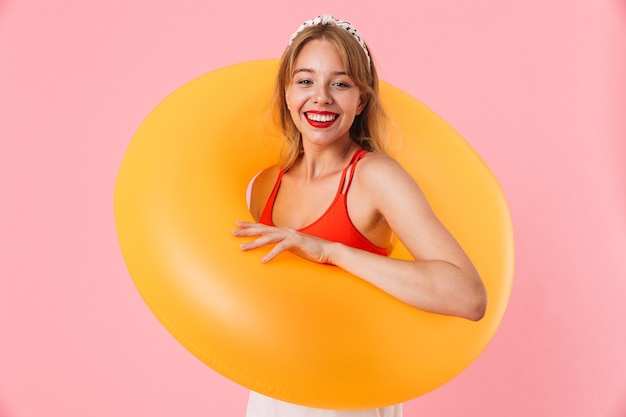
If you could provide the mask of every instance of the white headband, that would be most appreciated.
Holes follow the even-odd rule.
[[[355,38],[366,54],[368,61],[368,65],[371,65],[371,59],[367,48],[356,28],[347,21],[343,20],[339,20],[330,15],[322,15],[303,23],[291,37],[289,43],[289,47],[291,45],[298,34],[308,27],[312,26],[332,24],[346,30]]]

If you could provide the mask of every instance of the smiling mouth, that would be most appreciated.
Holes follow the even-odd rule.
[[[316,122],[330,122],[335,120],[338,116],[337,114],[323,114],[305,112],[307,119]]]
[[[331,126],[335,122],[339,116],[333,113],[321,113],[305,112],[306,119],[311,126],[319,128],[323,128]]]

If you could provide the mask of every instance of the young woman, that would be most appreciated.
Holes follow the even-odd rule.
[[[281,59],[273,100],[273,108],[286,140],[286,147],[279,165],[267,168],[256,177],[251,190],[250,210],[256,222],[238,222],[238,229],[233,232],[236,236],[256,238],[240,246],[244,251],[267,246],[268,251],[261,261],[269,262],[284,251],[291,251],[310,261],[335,265],[376,286],[411,306],[431,312],[478,320],[484,315],[487,299],[485,288],[476,270],[457,242],[436,217],[416,182],[398,163],[386,154],[386,120],[379,98],[378,77],[370,52],[356,29],[347,22],[328,16],[320,16],[303,24],[293,36]],[[248,417],[331,417],[397,417],[401,415],[401,405],[372,410],[346,411],[321,410],[287,404],[252,392],[248,408]],[[388,257],[394,237],[400,239],[415,260],[401,260]]]

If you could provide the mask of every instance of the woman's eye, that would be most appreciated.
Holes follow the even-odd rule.
[[[311,80],[305,79],[301,80],[296,81],[297,84],[305,85],[309,85],[312,84]]]
[[[334,83],[334,86],[341,88],[349,88],[350,86],[350,85],[344,82],[339,81]]]

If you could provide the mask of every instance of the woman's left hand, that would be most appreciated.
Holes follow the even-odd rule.
[[[331,242],[305,234],[289,228],[270,226],[259,223],[238,221],[236,223],[239,228],[232,231],[233,235],[239,237],[258,237],[257,239],[241,244],[240,248],[245,251],[260,248],[274,243],[274,247],[262,258],[262,262],[267,263],[276,257],[281,253],[288,250],[308,260],[319,263],[329,263],[329,256],[328,252]]]

